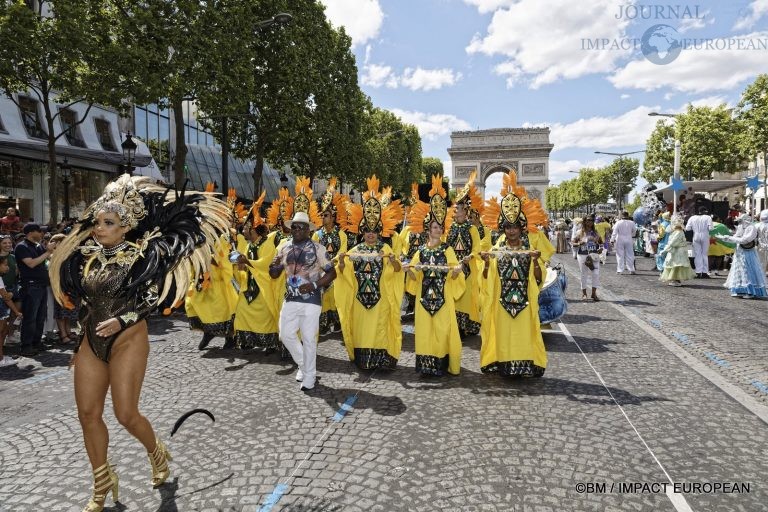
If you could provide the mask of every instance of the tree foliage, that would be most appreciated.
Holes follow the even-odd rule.
[[[442,161],[438,158],[434,157],[423,157],[422,160],[422,175],[420,179],[420,183],[426,183],[430,180],[432,175],[439,174],[444,174],[444,169]]]
[[[761,152],[768,154],[768,74],[761,74],[744,90],[737,108],[736,115],[740,135],[739,142],[743,153],[749,157]]]
[[[689,105],[686,112],[676,115],[674,125],[664,121],[659,121],[647,142],[647,150],[643,178],[652,183],[668,181],[673,174],[674,152],[674,143],[676,135],[681,142],[681,174],[683,178],[690,177],[699,180],[711,179],[715,172],[733,173],[737,171],[743,158],[743,152],[739,145],[738,124],[725,104],[714,107]]]
[[[601,168],[581,168],[578,177],[561,182],[558,186],[548,187],[545,193],[545,198],[547,209],[552,212],[573,212],[577,210],[593,211],[596,205],[606,203],[611,197],[618,204],[619,198],[627,194],[635,185],[639,169],[639,160],[622,158],[615,160],[610,164]]]

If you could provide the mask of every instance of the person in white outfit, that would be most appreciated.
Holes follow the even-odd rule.
[[[701,207],[696,215],[691,216],[686,223],[685,230],[693,232],[693,248],[692,250],[697,278],[709,278],[708,258],[709,244],[710,237],[709,233],[713,228],[713,222],[707,207]]]
[[[614,226],[611,237],[612,240],[615,244],[617,263],[617,273],[622,273],[626,270],[631,274],[635,275],[635,261],[633,237],[635,236],[637,229],[635,222],[629,218],[628,212],[624,211],[621,214],[621,218]]]
[[[279,325],[279,336],[299,368],[295,379],[302,382],[301,390],[306,392],[314,389],[316,378],[316,355],[319,332],[319,319],[321,311],[321,290],[331,284],[336,276],[334,265],[327,256],[327,251],[323,246],[309,238],[310,229],[315,229],[307,213],[299,211],[286,225],[291,229],[292,239],[281,245],[275,258],[269,268],[269,274],[274,280],[286,271],[286,288],[285,301],[280,314]],[[297,336],[300,331],[301,339]]]
[[[761,264],[762,271],[768,275],[768,208],[761,211],[759,218],[760,222],[756,226],[758,234],[757,239],[758,247],[758,254]]]

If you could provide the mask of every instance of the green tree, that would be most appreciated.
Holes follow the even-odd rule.
[[[711,179],[714,172],[735,173],[744,157],[738,143],[737,124],[726,104],[715,107],[696,107],[689,105],[685,113],[676,115],[674,127],[663,121],[658,122],[647,142],[646,162],[643,177],[650,182],[667,182],[673,173],[674,143],[676,134],[681,142],[681,177],[700,180]]]
[[[764,157],[768,160],[768,74],[761,74],[743,92],[735,114],[739,128],[739,141],[743,154],[750,158],[763,151]]]
[[[422,157],[422,172],[421,177],[419,181],[421,183],[427,183],[431,178],[434,174],[438,174],[442,175],[444,172],[443,163],[439,158],[433,157]]]
[[[628,194],[635,186],[639,173],[639,160],[635,158],[618,158],[603,169],[603,173],[600,179],[611,189],[609,194],[616,202],[618,210],[622,210],[622,198]]]
[[[126,95],[140,80],[139,74],[140,50],[137,45],[127,46],[116,30],[119,12],[113,5],[95,0],[40,0],[32,10],[23,0],[0,2],[0,89],[13,103],[19,104],[17,94],[27,94],[39,102],[43,110],[43,121],[48,153],[48,179],[51,222],[58,222],[58,183],[56,155],[56,141],[66,134],[58,120],[63,108],[82,102],[86,105],[86,111],[76,122],[75,127],[83,122],[95,103],[123,109]]]

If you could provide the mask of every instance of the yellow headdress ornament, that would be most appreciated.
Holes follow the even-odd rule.
[[[463,188],[459,190],[454,201],[457,204],[464,204],[468,211],[467,214],[475,213],[482,216],[484,207],[483,204],[483,199],[478,190],[475,184],[477,173],[476,171],[472,171],[467,182]]]
[[[279,188],[278,196],[272,203],[267,212],[267,223],[270,228],[282,228],[283,222],[291,220],[293,216],[293,199],[290,195],[289,190],[285,187]]]
[[[425,203],[420,201],[413,205],[409,217],[409,222],[412,232],[421,233],[426,230],[432,221],[436,221],[442,226],[445,233],[450,227],[452,216],[449,212],[446,201],[447,193],[443,187],[442,176],[436,174],[432,176],[432,187],[429,193],[430,199],[429,203]]]
[[[317,203],[312,200],[313,194],[309,177],[297,177],[295,189],[295,193],[293,203],[293,213],[303,212],[307,214],[311,222],[316,226],[322,225],[322,220],[319,215]]]
[[[367,179],[367,189],[363,196],[363,204],[349,203],[348,208],[348,216],[346,230],[355,233],[366,231],[374,231],[380,233],[384,237],[390,237],[398,223],[402,221],[403,215],[400,206],[400,200],[393,201],[386,205],[382,205],[381,196],[379,192],[380,181],[375,175]]]
[[[335,222],[340,226],[345,226],[347,223],[347,204],[349,198],[341,194],[336,190],[337,184],[337,178],[333,177],[329,179],[327,188],[320,199],[320,212],[324,213],[329,210],[335,217]]]
[[[519,224],[530,232],[537,232],[539,228],[548,226],[548,216],[537,199],[530,199],[525,188],[517,184],[515,170],[511,170],[503,177],[502,198],[500,204],[494,196],[486,202],[485,210],[482,218],[485,225],[494,229],[498,229],[505,224]]]

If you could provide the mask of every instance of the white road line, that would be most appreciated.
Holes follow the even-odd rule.
[[[576,346],[605,389],[635,433],[665,475],[670,484],[671,488],[667,486],[666,493],[675,508],[678,512],[693,512],[682,494],[673,492],[674,482],[651,448],[648,445],[643,437],[629,418],[625,411],[615,398],[601,375],[593,365],[578,343],[564,324],[560,321],[559,325],[562,332],[570,342]]]

